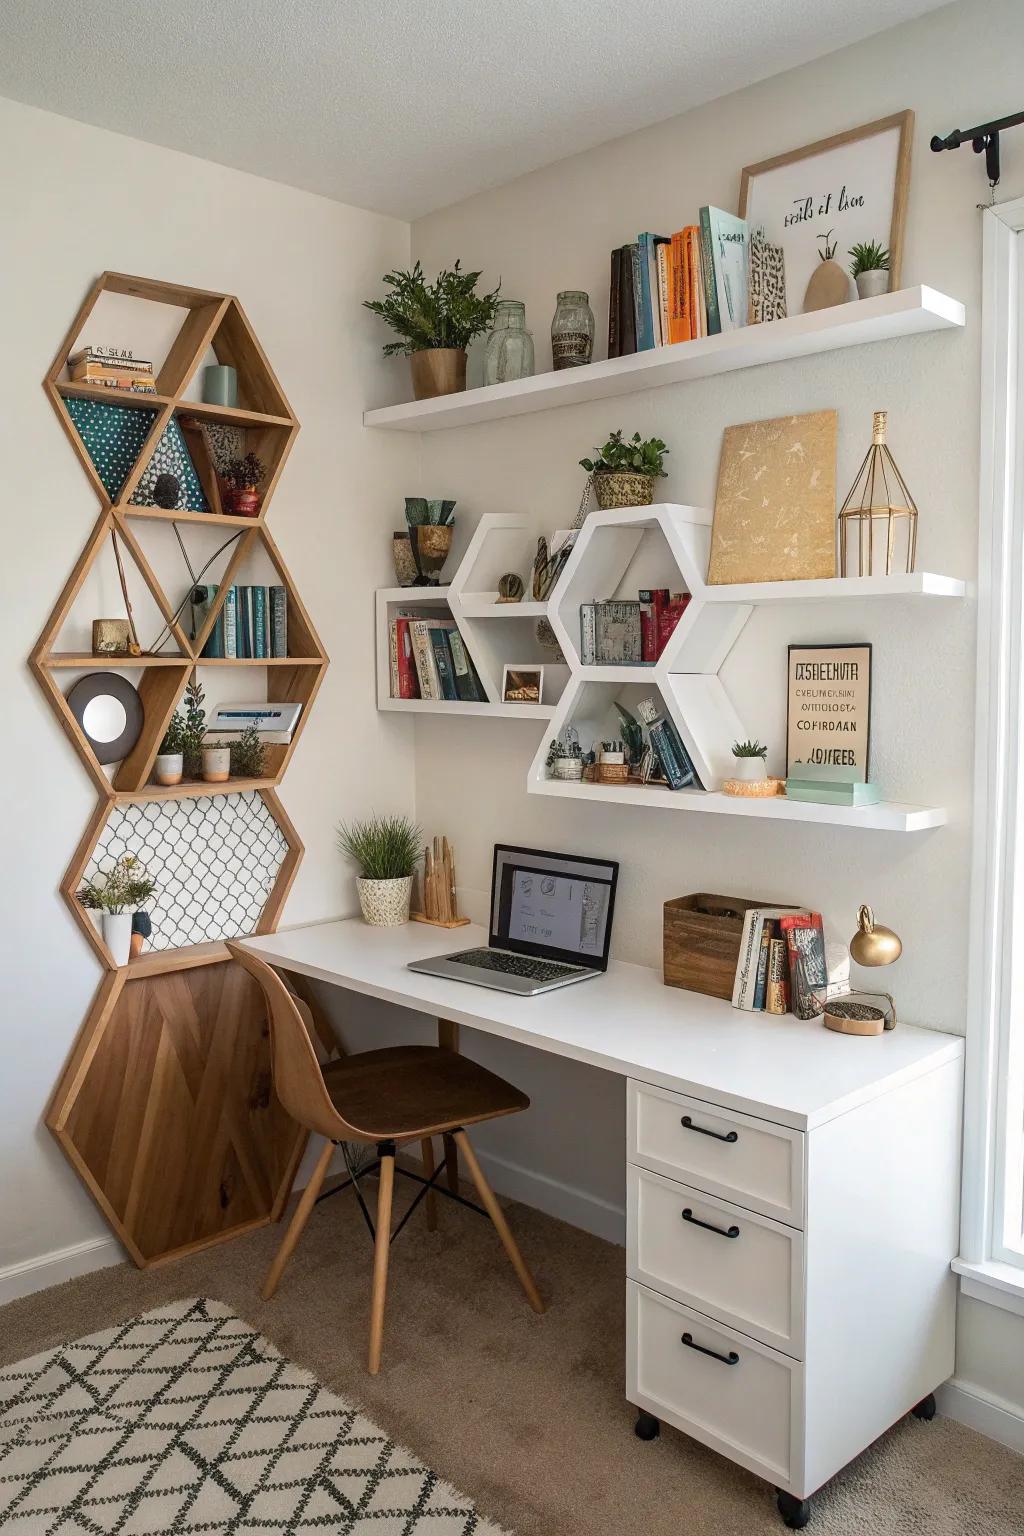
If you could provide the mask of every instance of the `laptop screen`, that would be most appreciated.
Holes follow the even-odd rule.
[[[490,945],[537,957],[593,966],[602,970],[607,967],[618,866],[617,862],[497,845],[494,853]]]

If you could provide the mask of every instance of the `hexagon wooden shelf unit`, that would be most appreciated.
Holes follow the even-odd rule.
[[[46,1117],[48,1125],[137,1264],[148,1264],[214,1243],[281,1215],[306,1137],[283,1112],[271,1088],[265,1009],[257,988],[228,958],[223,938],[273,931],[304,849],[276,793],[329,661],[264,520],[299,425],[238,300],[228,295],[109,272],[92,285],[44,380],[44,389],[101,505],[97,521],[30,658],[30,668],[99,793],[99,802],[59,890],[107,973],[81,1030]],[[184,806],[225,812],[229,804],[264,829],[268,867],[249,879],[245,902],[231,902],[230,871],[210,860],[221,886],[210,905],[224,917],[221,935],[192,942],[162,942],[119,968],[75,895],[112,818],[136,806],[166,817],[169,836],[191,850],[197,845]],[[164,733],[196,668],[264,667],[273,699],[303,706],[289,743],[268,746],[265,777],[162,787],[149,782]],[[67,381],[68,356],[103,293],[184,310],[184,318],[157,374],[155,395]],[[133,563],[167,629],[155,653],[111,657],[53,649],[90,572],[115,532],[125,564]],[[192,636],[169,601],[137,535],[146,522],[191,525],[226,529],[233,545],[204,625]],[[229,589],[250,557],[259,554],[275,568],[287,595],[287,654],[279,657],[215,658],[201,655]],[[74,672],[129,669],[144,709],[139,740],[108,778],[67,702],[62,684]],[[259,513],[251,518],[224,512],[210,444],[213,426],[235,428],[266,466]],[[74,420],[82,400],[146,413],[132,437],[138,455],[119,479],[94,460]],[[181,439],[192,459],[205,511],[149,506],[139,488],[155,450],[168,429]],[[184,398],[198,368],[208,353],[236,370],[240,403],[232,408]],[[179,828],[168,801],[182,805]]]

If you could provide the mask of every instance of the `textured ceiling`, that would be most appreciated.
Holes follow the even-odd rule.
[[[938,0],[559,0],[178,0],[0,0],[0,95],[361,206],[410,219],[568,155],[658,121],[935,8]]]

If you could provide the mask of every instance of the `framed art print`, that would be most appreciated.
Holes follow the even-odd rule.
[[[502,693],[502,702],[516,704],[538,704],[542,703],[544,669],[542,665],[530,664],[518,665],[506,664],[503,670]]]
[[[864,643],[788,646],[787,776],[798,777],[798,764],[827,765],[854,771],[857,782],[867,782],[869,769],[871,678],[871,645]]]
[[[782,248],[788,315],[802,313],[807,286],[820,261],[819,247],[824,236],[836,245],[834,260],[848,275],[852,245],[874,241],[889,251],[890,290],[898,289],[910,168],[914,114],[907,110],[743,168],[739,212],[753,231],[762,230],[767,241]],[[856,298],[856,289],[849,278],[849,297]]]

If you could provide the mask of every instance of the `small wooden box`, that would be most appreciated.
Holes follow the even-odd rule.
[[[736,969],[739,958],[744,915],[749,908],[768,904],[759,900],[698,893],[667,901],[664,906],[663,983],[731,1001]]]

